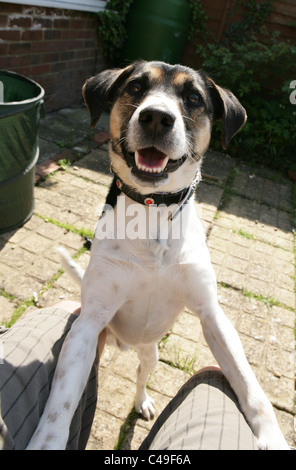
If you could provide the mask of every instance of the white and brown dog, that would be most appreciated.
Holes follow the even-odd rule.
[[[107,326],[120,342],[136,348],[140,362],[137,373],[136,410],[148,419],[154,416],[154,403],[146,391],[146,381],[158,360],[157,343],[170,329],[179,313],[186,307],[199,317],[205,337],[217,361],[238,397],[242,409],[258,441],[258,447],[262,449],[288,449],[271,405],[258,383],[247,361],[238,335],[218,304],[216,278],[210,259],[201,223],[197,217],[192,196],[199,177],[202,158],[209,145],[212,125],[215,120],[222,119],[222,142],[224,149],[246,121],[246,112],[233,94],[217,85],[203,74],[181,65],[172,66],[161,62],[138,62],[123,69],[107,70],[87,80],[83,88],[83,95],[90,112],[92,128],[97,123],[105,102],[111,103],[110,131],[111,135],[110,155],[114,181],[106,201],[107,205],[104,215],[99,221],[91,252],[91,259],[82,281],[82,310],[66,339],[61,352],[48,401],[38,426],[27,449],[65,449],[71,420],[87,381],[95,356],[99,333]],[[157,223],[151,223],[152,208],[158,211]]]

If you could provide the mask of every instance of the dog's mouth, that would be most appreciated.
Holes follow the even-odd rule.
[[[159,174],[164,171],[169,159],[167,155],[153,147],[148,147],[150,148],[141,149],[135,152],[135,160],[136,166],[138,170],[150,173]]]
[[[132,169],[132,173],[141,179],[148,180],[168,177],[168,173],[174,171],[184,162],[186,158],[185,156],[177,160],[170,160],[168,156],[164,153],[154,147],[147,147],[149,148],[138,149],[134,154],[134,158],[135,164]]]

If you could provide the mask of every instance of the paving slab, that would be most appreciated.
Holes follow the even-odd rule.
[[[293,182],[287,179],[278,181],[279,177],[277,173],[268,171],[264,172],[263,170],[257,171],[253,168],[241,164],[237,169],[233,182],[232,189],[234,192],[250,199],[260,201],[278,209],[288,212],[293,212],[294,208],[293,203]]]
[[[215,226],[211,232],[208,241],[209,246],[218,281],[229,285],[237,289],[250,291],[259,296],[270,297],[288,307],[295,308],[294,253],[273,246],[260,241],[247,238],[231,230]]]
[[[61,150],[59,146],[53,142],[49,141],[44,138],[39,138],[39,144],[40,154],[39,158],[38,163],[41,163],[58,154]]]
[[[0,329],[2,324],[3,325],[4,325],[10,320],[17,305],[17,303],[4,296],[0,296]]]
[[[109,114],[104,112],[102,114],[95,131],[90,129],[90,122],[89,113],[86,106],[72,106],[74,107],[64,109],[54,112],[48,114],[45,119],[40,119],[39,130],[39,149],[40,147],[39,164],[54,156],[61,153],[66,148],[72,148],[78,152],[85,153],[86,139],[88,142],[87,148],[89,148],[92,136],[99,130],[106,130],[109,126]]]
[[[251,168],[236,161],[228,155],[208,151],[203,164],[203,179],[195,193],[196,209],[203,222],[212,259],[217,276],[219,301],[226,314],[237,330],[252,368],[273,404],[281,427],[290,445],[294,445],[294,384],[295,252],[293,183],[282,175],[268,169]],[[55,246],[63,244],[85,269],[88,265],[90,252],[84,252],[85,234],[93,232],[112,179],[109,166],[108,147],[108,113],[104,113],[95,132],[103,131],[104,135],[94,137],[94,133],[90,131],[88,113],[85,107],[77,106],[48,115],[40,127],[42,176],[35,188],[36,209],[33,217],[22,227],[12,232],[0,235],[0,324],[8,323],[17,307],[27,303],[28,307],[24,314],[38,307],[46,307],[65,299],[80,300],[80,289],[66,273],[62,274]],[[137,449],[153,424],[142,419],[134,410],[136,370],[138,359],[135,351],[120,352],[115,346],[107,345],[100,362],[98,404],[87,449]],[[184,310],[173,327],[159,344],[160,360],[148,383],[149,394],[156,400],[156,417],[187,379],[200,368],[216,363],[205,341],[199,320],[191,312]],[[60,159],[71,160],[73,164],[63,171],[56,163]],[[38,303],[34,306],[31,300],[34,293]]]
[[[275,207],[271,207],[259,201],[247,199],[236,194],[231,194],[224,205],[217,218],[216,225],[226,229],[244,233],[248,236],[259,239],[265,242],[282,248],[292,252],[294,243],[293,228],[291,213],[280,210]]]
[[[225,185],[233,169],[235,168],[236,164],[235,162],[229,155],[209,150],[205,155],[202,166],[202,171],[205,176],[209,181],[218,183],[222,186]]]

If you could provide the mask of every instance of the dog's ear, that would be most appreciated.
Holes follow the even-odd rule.
[[[84,100],[89,110],[91,119],[91,128],[94,128],[100,117],[104,106],[107,102],[112,103],[118,89],[125,79],[132,73],[134,66],[132,65],[122,69],[114,69],[106,70],[93,77],[87,79],[82,88],[82,92]]]
[[[217,85],[214,81],[209,78],[206,78],[210,84],[210,92],[212,99],[214,110],[214,120],[222,119],[222,145],[225,150],[233,137],[244,125],[247,119],[247,114],[245,109],[232,92]]]

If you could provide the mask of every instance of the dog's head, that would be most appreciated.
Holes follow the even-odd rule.
[[[95,127],[106,101],[112,105],[110,120],[111,146],[111,163],[114,170],[125,183],[144,193],[159,191],[164,192],[174,192],[190,185],[201,164],[201,160],[209,145],[212,125],[215,120],[222,119],[222,144],[225,149],[231,139],[246,122],[246,111],[231,92],[220,87],[203,74],[181,65],[171,65],[161,62],[146,62],[140,61],[122,69],[107,70],[87,80],[83,88],[83,95],[91,116],[91,126]]]

